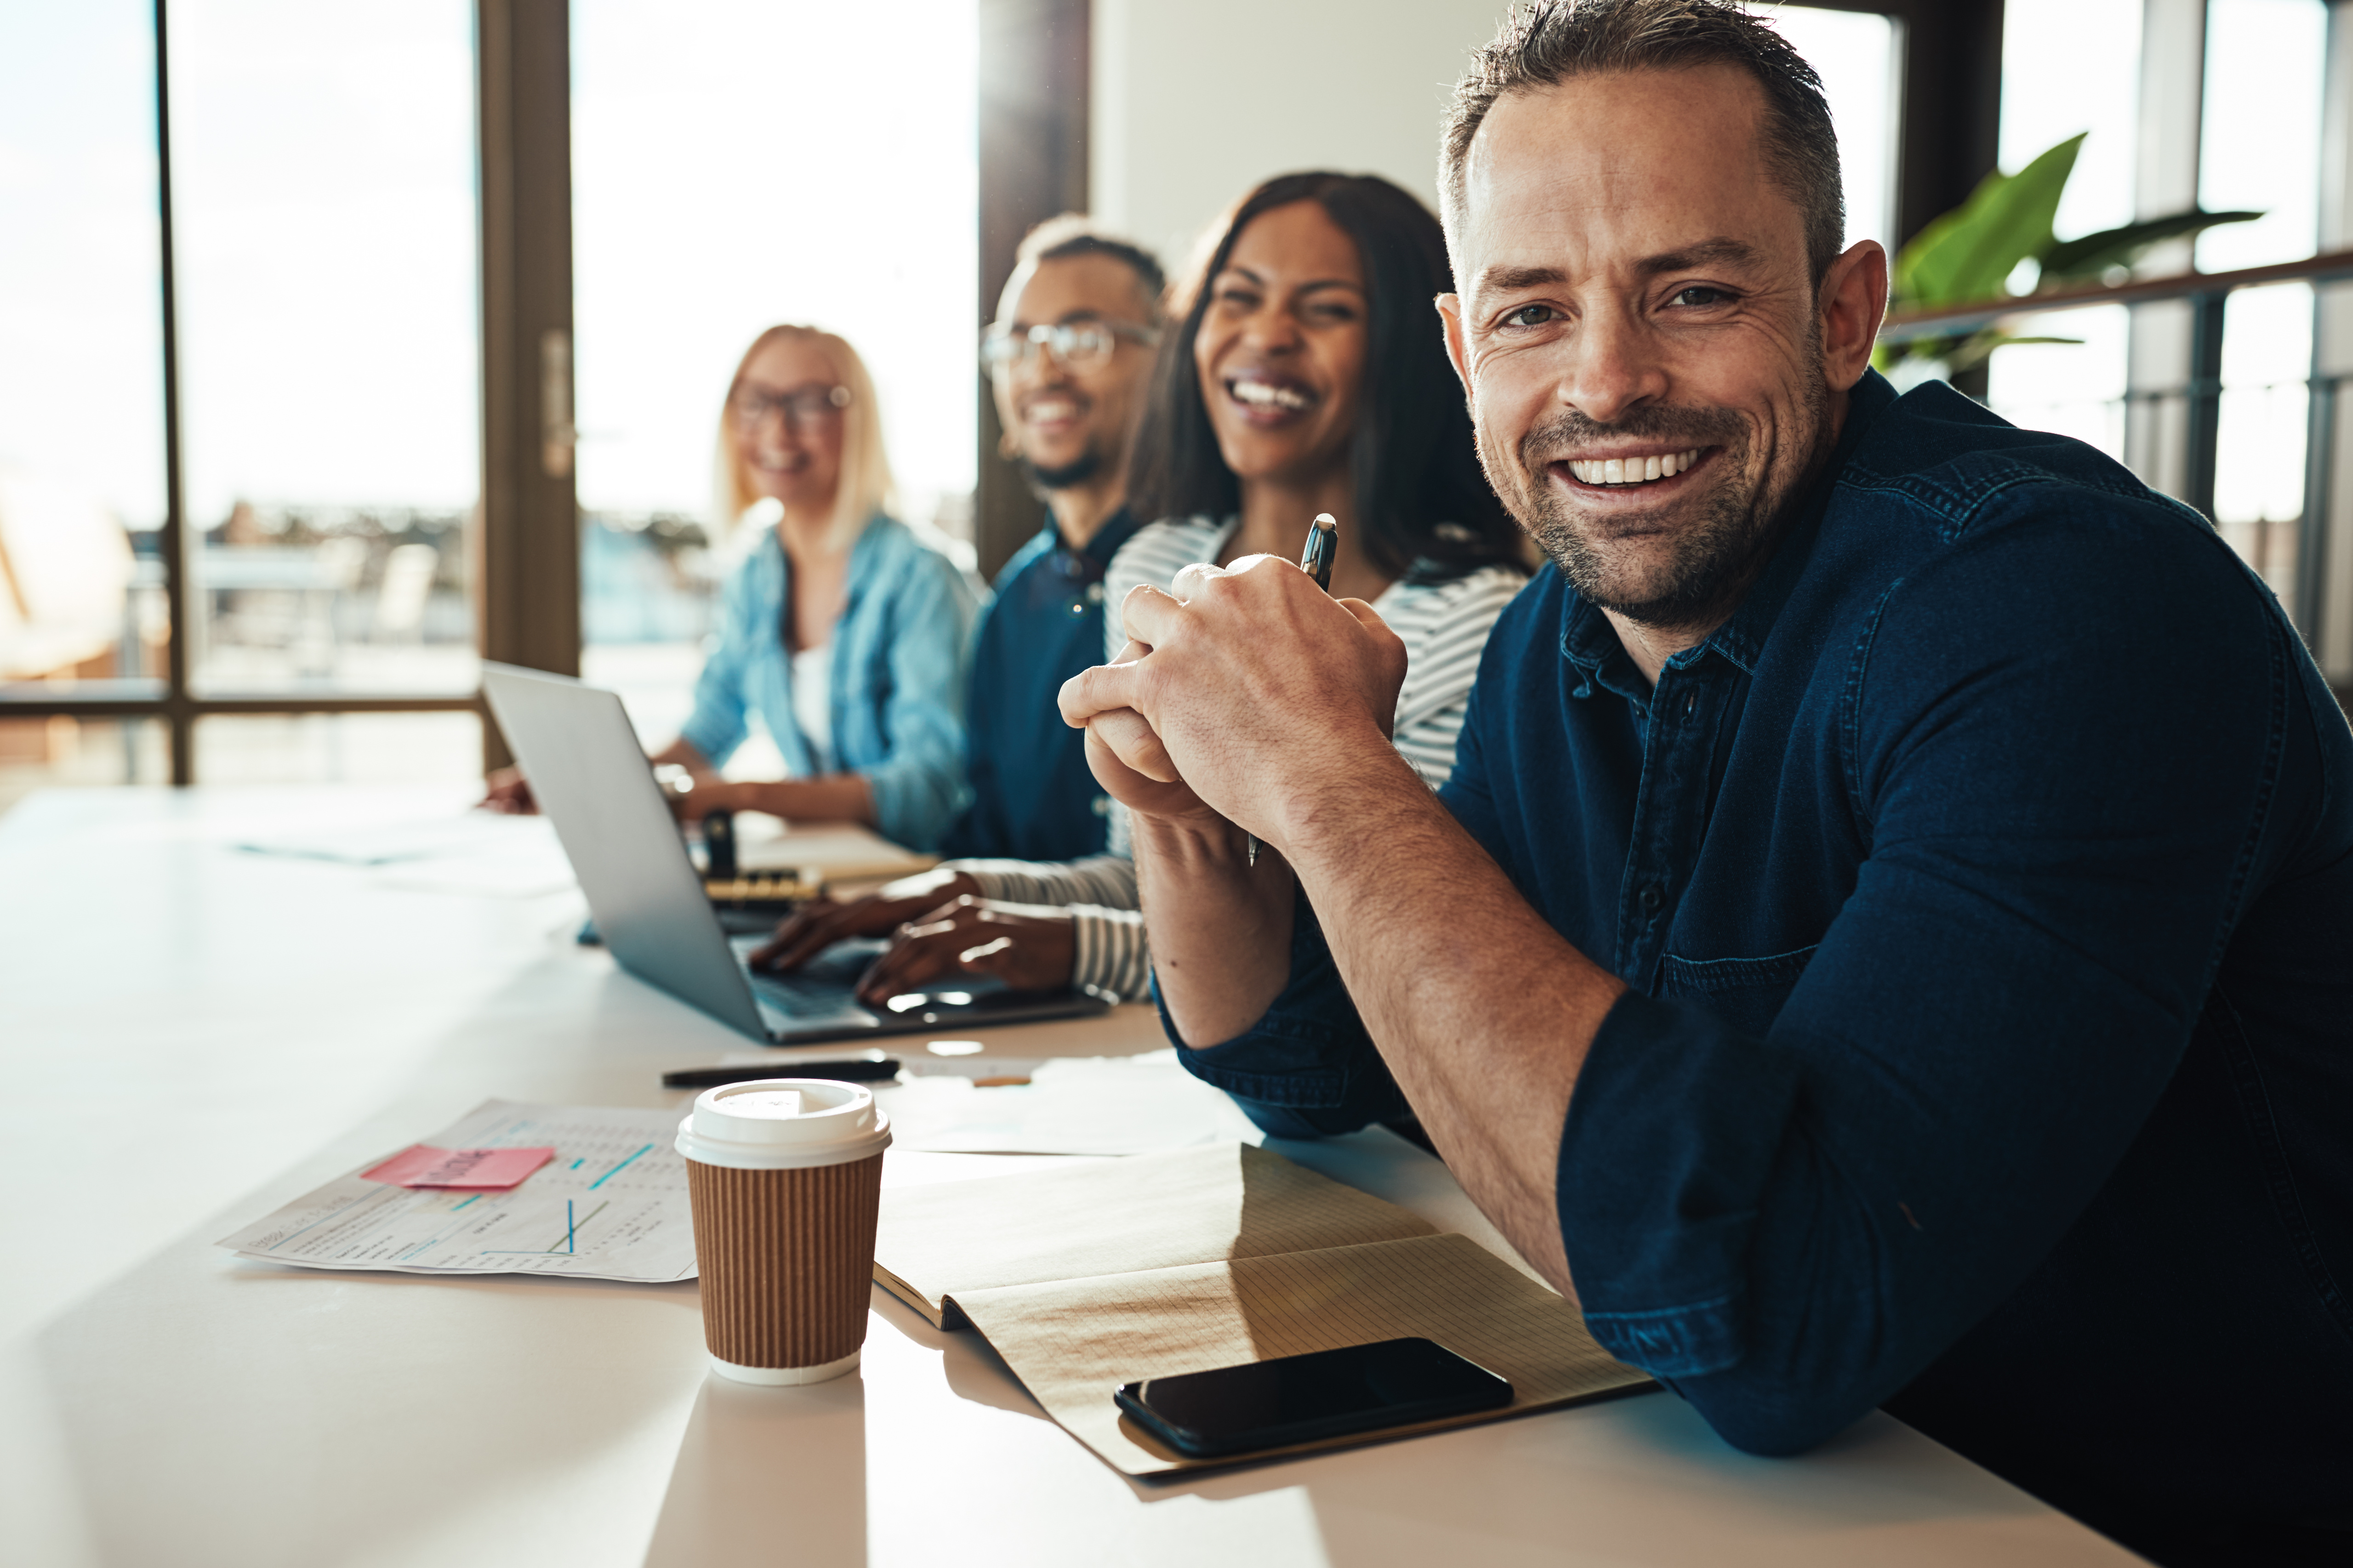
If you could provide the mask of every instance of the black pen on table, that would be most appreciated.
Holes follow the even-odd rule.
[[[839,1059],[673,1070],[662,1074],[662,1087],[669,1089],[705,1089],[769,1079],[807,1078],[856,1082],[881,1082],[895,1079],[902,1065],[898,1058],[886,1058],[879,1059]]]
[[[1336,554],[1337,521],[1331,513],[1321,513],[1313,521],[1299,563],[1300,569],[1313,577],[1318,587],[1328,594],[1333,568]],[[1255,835],[1246,835],[1246,864],[1254,868],[1260,846]]]

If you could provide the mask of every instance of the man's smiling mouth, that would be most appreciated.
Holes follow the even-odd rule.
[[[1606,458],[1569,459],[1555,463],[1554,468],[1566,468],[1574,479],[1585,485],[1605,488],[1641,485],[1675,477],[1694,466],[1707,448],[1696,447],[1676,452]]]
[[[1024,421],[1033,426],[1070,423],[1080,418],[1083,411],[1081,400],[1068,394],[1045,394],[1032,399],[1024,405],[1021,411]]]

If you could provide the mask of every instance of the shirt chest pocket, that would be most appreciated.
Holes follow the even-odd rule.
[[[1768,1031],[1820,944],[1768,956],[1693,959],[1671,953],[1663,954],[1660,994],[1664,1000],[1687,1002],[1704,1008],[1737,1030],[1760,1036]]]

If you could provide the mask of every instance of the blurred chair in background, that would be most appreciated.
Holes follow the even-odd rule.
[[[111,679],[120,674],[126,627],[134,626],[128,614],[135,565],[127,533],[103,504],[66,484],[13,468],[0,468],[0,683]],[[68,717],[37,728],[10,726],[6,760],[47,763],[64,760],[78,745],[79,725]],[[136,637],[130,656],[136,668]]]

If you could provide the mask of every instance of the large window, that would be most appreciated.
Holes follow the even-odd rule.
[[[290,0],[180,0],[170,7],[174,181],[185,498],[189,526],[193,685],[208,695],[311,689],[462,695],[477,687],[466,531],[480,487],[472,8],[467,0],[410,0],[390,6]]]
[[[1846,243],[1870,237],[1893,249],[1898,103],[1903,62],[1901,28],[1890,17],[1877,14],[1789,5],[1772,12],[1774,24],[1820,76],[1839,142],[1846,213]]]
[[[2102,231],[2131,222],[2134,216],[2140,34],[2144,0],[2041,0],[2031,13],[2015,16],[2005,32],[2000,153],[2000,166],[2015,173],[2044,151],[2074,134],[2086,133],[2053,226],[2063,239]],[[2071,435],[2121,458],[2125,451],[2127,321],[2122,306],[2070,312],[2035,324],[2036,333],[2080,338],[2080,344],[2021,344],[1996,351],[1989,371],[1989,405],[2017,424]]]
[[[461,777],[480,766],[470,548],[481,468],[474,9],[468,0],[417,0],[394,7],[332,0],[83,0],[0,9],[0,805],[39,782],[134,782],[193,776],[288,780],[384,776],[370,758],[396,757],[406,776]]]
[[[157,535],[165,513],[153,26],[143,0],[90,0],[86,5],[13,6],[0,12],[0,686],[149,695],[161,689],[166,627]],[[114,782],[162,776],[162,758],[152,728],[45,714],[0,719],[0,804],[37,781]]]
[[[585,675],[622,693],[647,742],[659,746],[676,735],[712,623],[718,581],[760,519],[733,531],[712,508],[719,412],[739,358],[761,330],[784,321],[819,325],[859,348],[877,380],[902,517],[969,538],[977,382],[969,303],[976,269],[976,0],[913,0],[891,10],[887,61],[872,12],[806,0],[705,0],[689,6],[649,6],[634,0],[576,0],[573,7],[575,334]],[[772,749],[754,744],[731,771],[780,770]]]
[[[2321,0],[2210,0],[2205,62],[2206,104],[2200,160],[2200,204],[2210,210],[2262,210],[2263,219],[2209,230],[2197,243],[2196,260],[2201,271],[2221,271],[2302,259],[2316,250],[2326,7]],[[2236,292],[2227,303],[2215,469],[2214,516],[2224,535],[2288,603],[2295,603],[2297,532],[2304,510],[2309,374],[2312,363],[2313,293],[2307,283],[2287,283]],[[2263,113],[2217,111],[2260,102]]]

